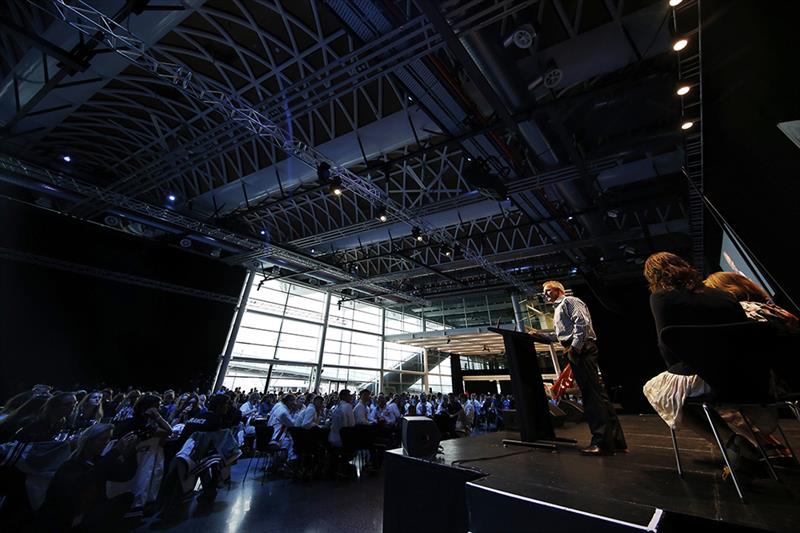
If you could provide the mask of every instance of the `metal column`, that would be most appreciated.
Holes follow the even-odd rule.
[[[324,348],[327,332],[329,317],[331,293],[327,291],[324,301],[324,309],[322,329],[318,349],[318,359],[316,369],[316,374],[313,389],[315,393],[319,393],[319,388],[321,377]]]
[[[512,291],[511,295],[511,299],[515,317],[517,331],[524,331],[525,327],[524,320],[517,293]]]
[[[247,304],[255,272],[253,269],[248,271],[239,299],[236,309],[235,317],[228,333],[225,350],[221,358],[215,382],[212,391],[213,392],[217,391],[222,385],[225,378],[240,325],[243,317],[246,311]]]
[[[378,381],[378,387],[377,394],[383,393],[384,384],[383,382],[384,376],[385,336],[386,314],[386,309],[381,306],[381,326],[380,349],[380,373]]]

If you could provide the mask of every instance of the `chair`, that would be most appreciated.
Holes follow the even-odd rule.
[[[297,474],[300,478],[307,479],[313,478],[321,464],[325,449],[323,445],[325,441],[321,439],[323,431],[317,428],[307,429],[300,427],[293,427],[288,430],[293,442],[293,449],[298,457],[298,467]]]
[[[740,483],[721,438],[712,413],[713,408],[725,407],[737,410],[742,416],[749,430],[753,431],[751,422],[742,410],[746,407],[769,407],[777,405],[770,396],[770,366],[768,357],[772,352],[776,337],[767,324],[753,321],[713,325],[685,325],[664,327],[659,334],[660,340],[671,352],[680,356],[682,363],[708,383],[714,393],[710,397],[688,398],[683,407],[701,406],[719,448],[741,501],[745,502]],[[679,477],[683,475],[676,433],[672,428],[671,435]],[[765,450],[759,442],[758,449],[772,477],[779,480],[776,472],[770,463]]]
[[[244,480],[246,480],[250,467],[254,458],[257,458],[256,465],[256,472],[258,469],[259,461],[263,458],[265,467],[267,459],[272,460],[275,454],[279,452],[281,448],[275,443],[271,441],[274,433],[274,427],[265,425],[257,425],[255,428],[256,435],[255,440],[255,447],[244,475]],[[262,486],[264,481],[264,477],[262,477]]]

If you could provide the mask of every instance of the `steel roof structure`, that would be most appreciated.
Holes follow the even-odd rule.
[[[640,276],[642,258],[661,248],[680,250],[702,263],[702,77],[699,0],[687,0],[673,8],[664,0],[478,0],[430,2],[407,0],[112,0],[82,1],[8,0],[0,9],[0,179],[16,198],[213,257],[336,292],[346,298],[425,307],[431,300],[491,291],[533,292],[543,279],[565,278],[600,289],[611,280]],[[689,45],[677,53],[671,43],[683,36]],[[687,95],[674,94],[679,83],[691,87]]]

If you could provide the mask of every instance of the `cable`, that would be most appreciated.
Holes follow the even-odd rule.
[[[497,456],[483,457],[467,459],[458,460],[451,462],[451,466],[460,465],[469,462],[485,461],[507,457],[521,454],[530,453],[535,450],[532,447],[531,449],[527,449]]]

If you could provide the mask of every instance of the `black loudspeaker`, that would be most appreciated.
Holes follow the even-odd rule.
[[[414,457],[431,457],[437,453],[441,437],[440,431],[433,420],[429,418],[421,416],[403,417],[401,438],[402,440],[402,446],[405,454]]]

